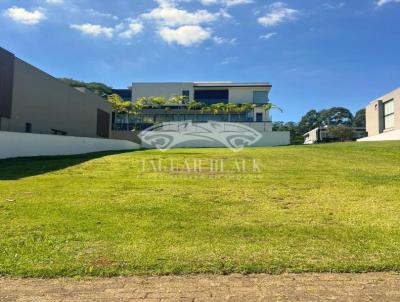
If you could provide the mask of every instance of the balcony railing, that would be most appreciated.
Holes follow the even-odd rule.
[[[157,124],[158,123],[139,123],[135,124],[129,123],[117,123],[112,125],[112,130],[117,131],[141,131],[151,127]],[[262,132],[272,131],[272,121],[258,122],[250,121],[252,122],[222,122],[223,124],[226,123],[236,123],[247,126],[254,129],[255,130]],[[172,122],[177,125],[175,126],[177,127],[184,126],[184,124],[188,121],[175,121],[177,122]],[[194,125],[198,124],[199,125],[206,123],[207,122],[193,122]],[[225,125],[229,128],[229,124]]]

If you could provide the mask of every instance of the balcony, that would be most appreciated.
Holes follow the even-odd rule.
[[[235,123],[247,126],[257,131],[262,132],[272,132],[272,121],[262,122],[256,122],[250,121],[252,122],[222,122],[226,128],[225,130],[228,131],[231,123]],[[136,123],[138,124],[130,123],[114,123],[112,129],[114,131],[141,131],[146,129],[155,125],[157,123]],[[178,128],[182,125],[182,128],[186,122],[191,120],[187,120],[185,121],[173,121],[174,125]],[[198,124],[198,126],[207,122],[198,122],[192,121],[194,125]],[[162,123],[168,123],[167,121]]]
[[[237,113],[220,113],[214,114],[210,112],[202,112],[199,110],[190,110],[181,106],[179,107],[160,108],[150,109],[144,109],[141,114],[137,115],[117,114],[113,119],[113,130],[119,131],[120,130],[130,131],[135,130],[143,130],[157,124],[172,122],[180,122],[191,121],[195,124],[206,123],[210,121],[214,121],[224,123],[241,123],[259,131],[268,131],[272,130],[272,124],[270,115],[266,119],[263,115],[264,120],[255,121],[255,113],[253,110]]]

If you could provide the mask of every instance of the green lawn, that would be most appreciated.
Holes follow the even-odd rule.
[[[104,276],[150,274],[286,272],[331,272],[400,271],[400,142],[387,143],[354,143],[266,148],[250,148],[238,153],[223,149],[178,149],[164,153],[155,150],[113,154],[100,154],[70,157],[0,160],[0,275],[43,277],[70,276]],[[209,170],[210,159],[224,160],[224,172]],[[153,171],[161,158],[164,169],[173,160],[175,171]],[[202,171],[192,171],[194,159],[202,159]],[[246,170],[238,170],[243,160],[247,163]],[[251,170],[254,160],[261,170]]]

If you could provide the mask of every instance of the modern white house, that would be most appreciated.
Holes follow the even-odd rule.
[[[121,130],[137,132],[161,123],[174,122],[185,122],[190,121],[194,124],[206,123],[212,121],[232,124],[233,123],[244,125],[262,133],[263,137],[258,143],[259,146],[265,146],[286,145],[290,144],[290,136],[289,132],[278,132],[272,131],[272,121],[269,110],[265,110],[264,106],[270,102],[269,96],[272,86],[268,83],[243,83],[221,82],[182,82],[178,83],[133,83],[131,88],[132,92],[132,102],[144,97],[162,97],[166,99],[177,96],[186,97],[189,102],[194,100],[207,106],[220,103],[227,104],[253,104],[252,108],[244,112],[226,113],[222,112],[216,113],[190,109],[185,105],[181,105],[169,106],[166,111],[165,108],[147,109],[143,110],[140,115],[130,116],[127,120],[126,116],[116,116],[114,120],[114,129],[113,133],[114,137],[120,137],[129,138],[119,133]]]
[[[400,140],[400,87],[391,92],[372,101],[366,108],[366,124],[368,135],[368,137],[358,141],[375,141],[396,140]]]
[[[340,138],[330,132],[329,130],[331,126],[322,126],[314,129],[308,132],[303,135],[304,139],[304,144],[313,144],[325,142],[333,142],[338,141],[341,139]],[[366,136],[366,129],[363,127],[351,127],[352,135],[352,140],[357,140]]]
[[[194,100],[209,105],[217,103],[224,103],[243,104],[247,103],[260,105],[261,106],[269,102],[269,93],[272,87],[269,83],[241,83],[219,82],[190,82],[186,83],[132,83],[132,99],[135,100],[141,97],[156,96],[161,96],[167,98],[175,96],[185,96],[190,100]],[[257,122],[266,122],[270,121],[268,113],[258,109],[253,112],[251,112],[252,116],[248,118],[248,121]]]

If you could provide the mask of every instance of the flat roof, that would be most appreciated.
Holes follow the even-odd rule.
[[[133,83],[133,86],[138,85],[180,85],[178,84],[185,85],[192,85],[195,87],[249,87],[272,87],[271,83],[266,82],[262,82],[242,83],[237,83],[226,81],[220,81],[216,82],[141,82]]]
[[[262,82],[244,83],[222,82],[194,82],[194,87],[272,87],[272,85],[266,82]]]

